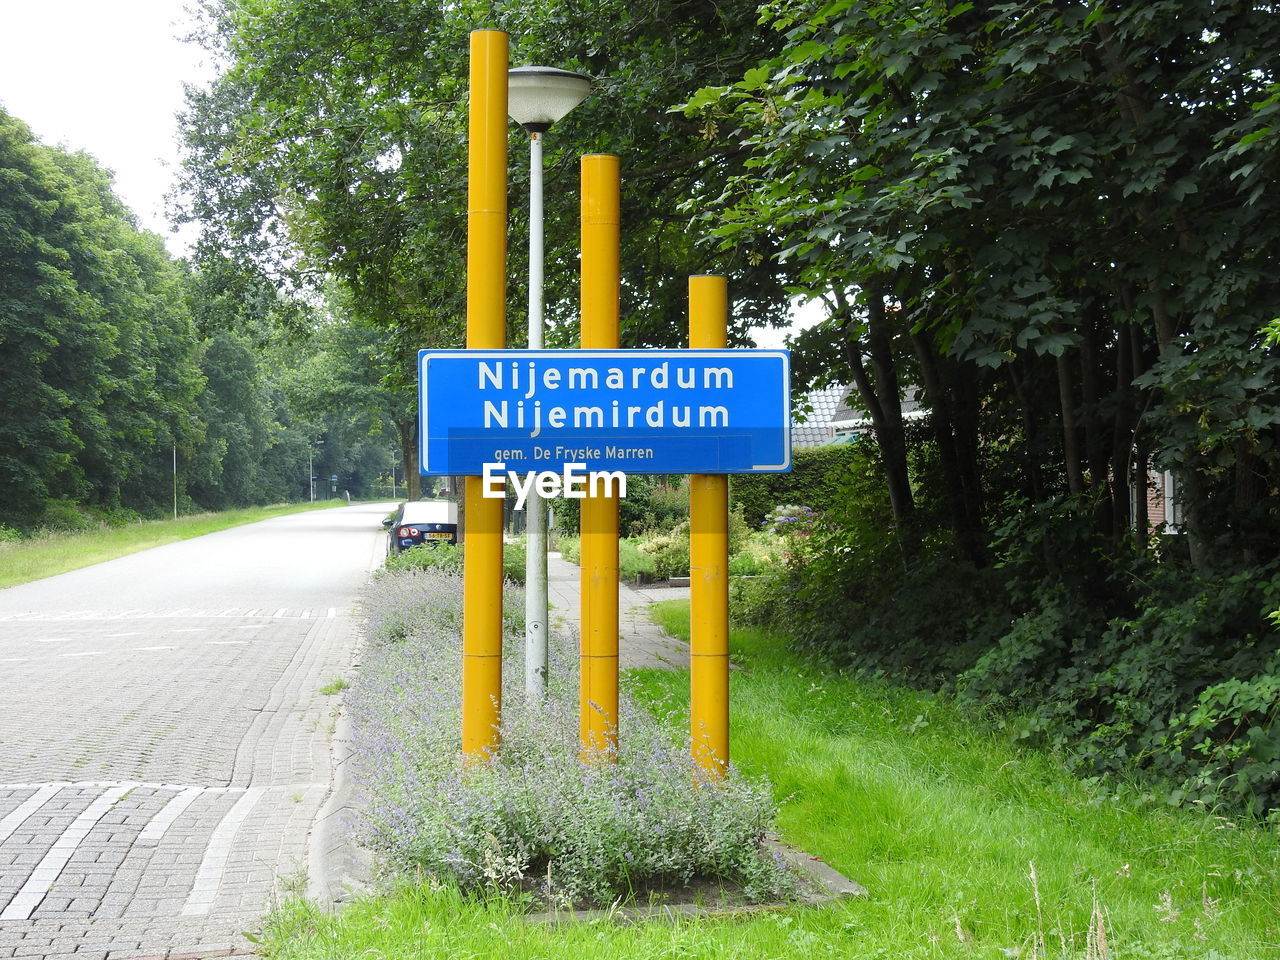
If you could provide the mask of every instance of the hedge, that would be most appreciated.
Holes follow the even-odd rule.
[[[808,506],[818,510],[828,510],[840,497],[841,479],[849,470],[860,453],[856,444],[836,444],[825,446],[801,448],[793,450],[793,469],[791,473],[733,475],[730,482],[730,506],[742,506],[745,522],[758,529],[768,512],[778,505],[789,504]]]

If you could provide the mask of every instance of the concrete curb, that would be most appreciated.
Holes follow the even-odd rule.
[[[326,910],[331,910],[358,895],[369,891],[372,862],[368,852],[356,845],[350,835],[349,823],[353,821],[357,808],[355,788],[350,775],[353,737],[352,721],[344,706],[339,704],[331,746],[333,778],[331,787],[312,825],[307,847],[307,898]],[[358,671],[363,643],[358,638],[351,665],[352,672]]]
[[[528,915],[525,919],[533,923],[554,924],[608,919],[623,923],[702,917],[723,917],[784,910],[800,906],[823,906],[849,897],[866,896],[867,889],[842,875],[819,858],[791,847],[774,838],[766,838],[764,848],[778,856],[799,875],[805,887],[794,900],[757,904],[716,905],[694,902],[661,903],[640,905],[619,905],[598,909],[572,909],[545,911]]]
[[[356,844],[350,835],[349,823],[353,822],[357,810],[356,791],[350,775],[353,737],[353,723],[341,702],[338,707],[331,747],[333,778],[331,788],[317,815],[308,838],[306,898],[328,911],[371,889],[372,856]],[[364,646],[359,611],[352,613],[357,633],[350,666],[353,675],[360,668]],[[384,564],[387,552],[385,539],[377,538],[367,564],[370,576]]]
[[[789,846],[776,838],[766,838],[765,847],[779,856],[798,873],[811,882],[811,890],[800,895],[800,901],[812,905],[819,905],[852,896],[865,896],[868,892],[863,886],[841,874],[820,858]]]
[[[356,812],[355,789],[350,777],[349,762],[352,755],[352,725],[346,710],[340,710],[333,739],[334,778],[332,787],[317,816],[308,839],[307,868],[308,881],[306,897],[327,911],[369,890],[368,880],[371,875],[371,862],[366,852],[351,840],[348,824]]]

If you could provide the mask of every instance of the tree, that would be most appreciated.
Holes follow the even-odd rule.
[[[719,253],[698,248],[678,207],[692,186],[693,159],[715,157],[728,164],[733,155],[708,140],[708,131],[668,109],[700,84],[731,76],[759,55],[762,36],[753,2],[606,3],[579,10],[559,4],[359,4],[346,0],[323,6],[288,1],[252,11],[233,3],[208,4],[202,42],[226,60],[228,68],[209,91],[192,91],[185,119],[184,217],[204,223],[207,248],[259,265],[281,281],[318,284],[332,274],[352,291],[352,308],[364,319],[410,333],[418,346],[460,344],[465,236],[465,125],[468,31],[484,22],[505,27],[513,37],[515,62],[543,59],[603,77],[591,101],[557,126],[548,158],[548,315],[568,332],[576,323],[576,154],[609,150],[624,159],[624,310],[628,343],[672,343],[683,340],[684,280],[690,274],[726,269],[735,275],[738,322],[781,321],[789,297],[760,251]],[[522,165],[514,164],[513,189],[515,221],[523,215]],[[512,296],[512,317],[518,317],[523,297]],[[519,278],[522,258],[512,257],[512,273]]]
[[[1232,541],[1215,559],[1231,564],[1253,555],[1259,494],[1276,474],[1276,356],[1259,348],[1258,329],[1277,301],[1274,203],[1254,176],[1265,163],[1258,147],[1271,133],[1257,115],[1274,107],[1276,20],[1272,4],[1179,3],[1056,5],[1003,3],[980,10],[970,3],[837,3],[785,3],[769,8],[786,48],[730,84],[704,90],[687,103],[687,112],[717,124],[752,157],[728,190],[696,197],[725,245],[780,236],[782,263],[831,308],[826,328],[798,346],[836,352],[843,362],[814,365],[854,380],[873,419],[899,521],[910,512],[896,407],[904,382],[920,387],[928,404],[957,546],[976,560],[993,491],[978,473],[980,436],[1016,438],[1024,493],[1036,501],[1062,496],[1113,544],[1130,530],[1129,487],[1150,459],[1180,472],[1195,562],[1206,569],[1214,533]]]
[[[169,499],[169,446],[186,436],[201,380],[193,358],[194,340],[181,270],[164,251],[160,239],[141,230],[112,192],[110,175],[88,156],[38,145],[21,122],[0,110],[0,175],[6,188],[0,196],[0,382],[0,474],[9,492],[1,511],[4,520],[27,525],[37,520],[48,502],[57,498],[144,509]]]
[[[91,353],[100,346],[89,335],[91,326],[77,300],[74,281],[66,268],[67,254],[63,246],[67,218],[60,208],[64,189],[60,172],[46,151],[37,146],[25,125],[7,113],[0,112],[0,173],[3,177],[3,215],[0,219],[0,363],[0,480],[9,492],[0,510],[6,523],[37,514],[47,499],[65,491],[64,476],[80,447],[68,411],[74,401],[68,391],[53,381],[52,371],[63,364],[68,341]]]

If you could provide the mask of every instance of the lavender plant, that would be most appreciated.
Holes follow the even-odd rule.
[[[459,751],[461,578],[430,569],[413,574],[385,572],[373,581],[364,601],[370,646],[362,673],[346,696],[355,726],[356,778],[365,796],[360,836],[393,870],[455,880],[463,890],[537,891],[552,901],[606,904],[656,886],[680,886],[698,878],[732,881],[751,899],[770,898],[789,889],[789,877],[776,859],[761,850],[776,810],[769,785],[731,771],[724,781],[710,785],[662,720],[639,706],[623,691],[620,700],[620,749],[612,763],[585,763],[579,757],[576,662],[565,652],[576,648],[575,636],[554,637],[552,675],[547,702],[529,703],[519,682],[522,670],[508,670],[503,693],[502,750],[487,763],[464,765]],[[518,634],[515,616],[508,619],[509,638]],[[507,604],[520,608],[522,598],[508,595]]]

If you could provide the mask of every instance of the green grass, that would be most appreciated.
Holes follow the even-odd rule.
[[[147,521],[120,527],[104,526],[98,529],[74,533],[49,532],[27,540],[0,543],[0,589],[63,573],[162,545],[282,515],[347,505],[343,500],[334,500],[314,503],[286,504],[190,515],[174,520]]]
[[[267,956],[311,958],[388,955],[397,957],[700,958],[1055,958],[1161,960],[1244,960],[1280,956],[1280,844],[1273,832],[1198,811],[1169,809],[1133,786],[1074,779],[1056,760],[979,726],[944,700],[884,683],[830,675],[785,651],[782,641],[759,631],[737,630],[732,637],[736,669],[731,680],[734,763],[770,777],[782,802],[779,823],[786,840],[822,858],[869,889],[868,896],[820,908],[791,908],[767,914],[633,925],[599,922],[551,927],[525,922],[508,903],[467,901],[448,889],[403,888],[388,896],[364,898],[333,918],[294,900],[273,915]],[[666,706],[687,702],[687,673],[642,670],[629,680],[648,701]],[[687,601],[659,605],[656,618],[675,635],[687,635]]]
[[[317,691],[322,695],[329,696],[336,695],[349,688],[350,684],[343,678],[339,677],[322,687]]]

